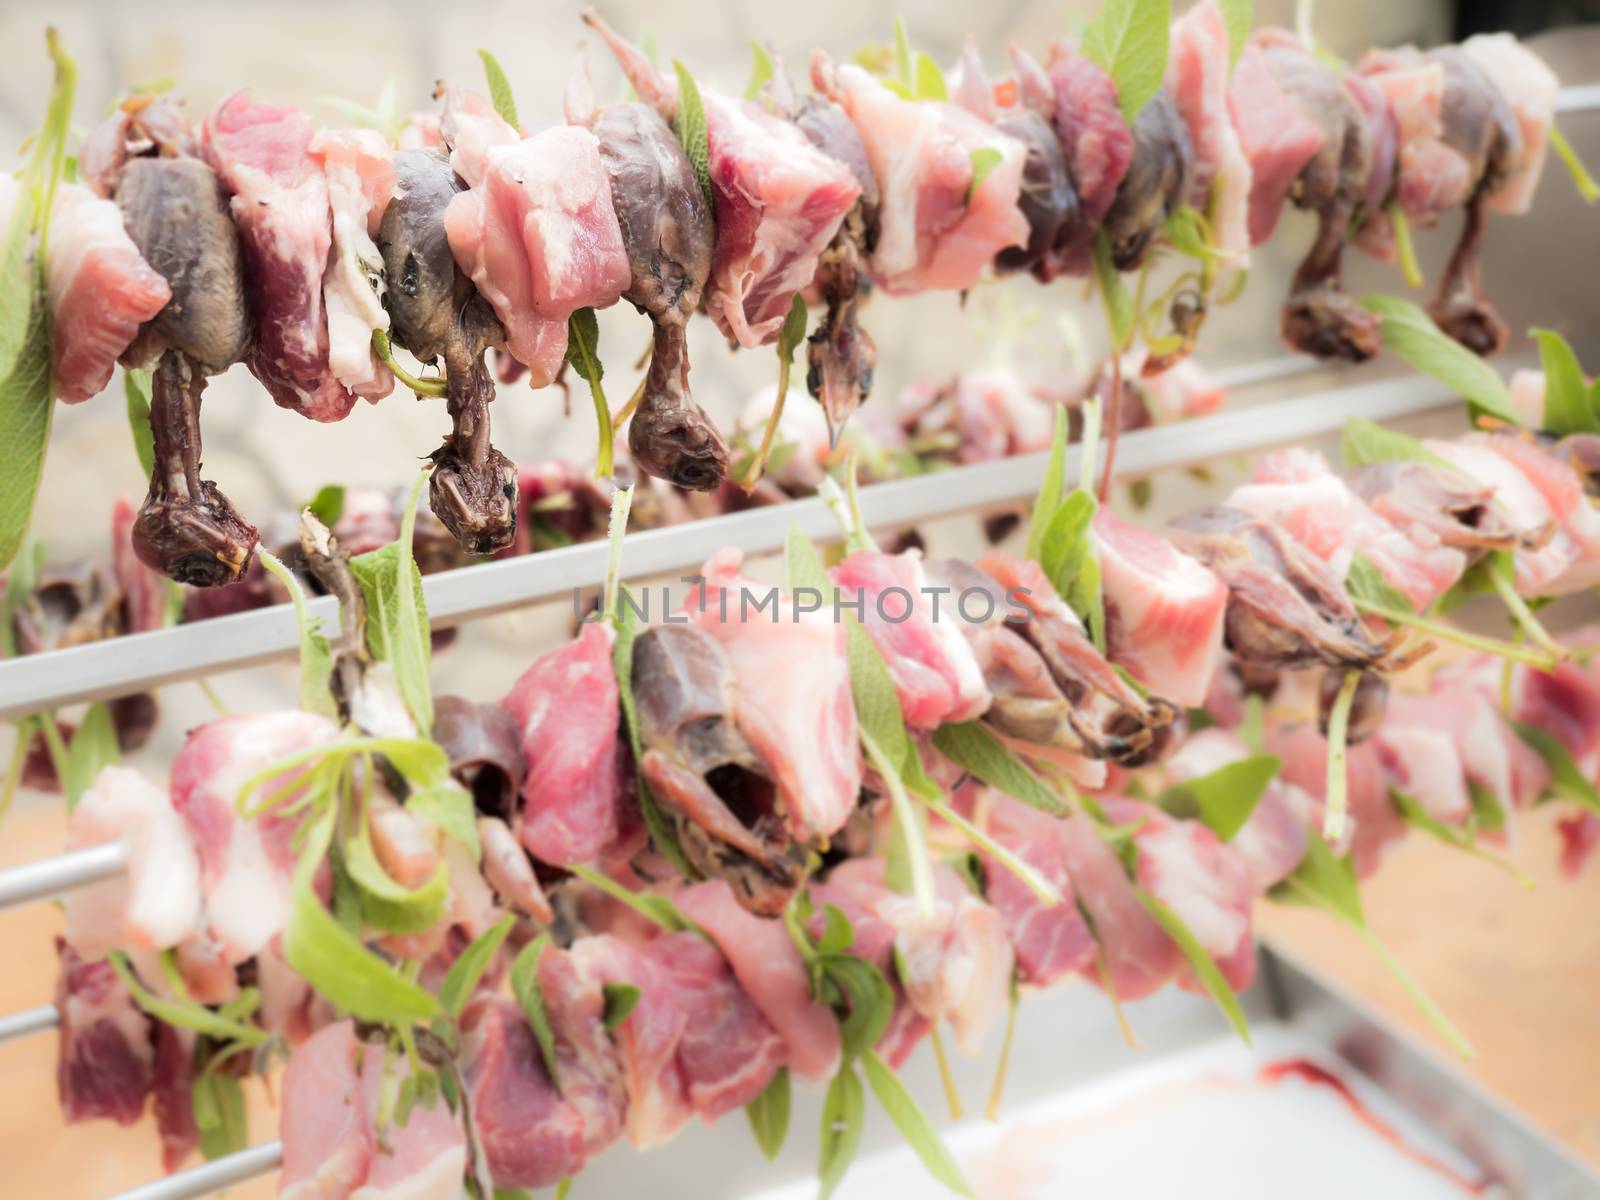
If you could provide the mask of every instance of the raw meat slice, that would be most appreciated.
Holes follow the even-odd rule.
[[[1203,0],[1178,19],[1171,28],[1166,84],[1179,113],[1187,125],[1195,151],[1194,186],[1188,201],[1201,212],[1210,212],[1217,250],[1231,257],[1231,265],[1246,266],[1251,243],[1249,225],[1252,172],[1229,109],[1230,44],[1226,24],[1215,0]]]
[[[1408,828],[1389,799],[1389,780],[1371,738],[1347,747],[1348,847],[1358,879],[1366,879],[1379,867],[1383,847],[1403,836]],[[1299,724],[1269,731],[1267,749],[1281,759],[1279,780],[1297,787],[1311,797],[1316,807],[1310,824],[1320,831],[1327,779],[1327,742],[1312,724]],[[1344,853],[1346,846],[1340,845],[1335,851]]]
[[[1227,588],[1211,571],[1173,546],[1170,540],[1123,521],[1108,508],[1101,508],[1094,519],[1095,546],[1100,563],[1108,656],[1156,694],[1187,708],[1202,705],[1220,659],[1228,596]]]
[[[931,591],[919,551],[910,550],[898,555],[859,551],[843,560],[830,572],[844,602],[860,603],[859,617],[889,668],[907,725],[932,730],[944,723],[974,720],[987,709],[991,700],[970,643],[960,630],[956,596],[947,598],[942,616],[939,607],[940,595]]]
[[[112,1119],[125,1126],[136,1122],[143,1113],[145,1098],[152,1085],[154,1060],[149,1019],[135,1006],[129,990],[106,960],[86,961],[59,937],[56,943],[61,962],[54,998],[60,1026],[56,1080],[63,1119],[69,1123],[97,1119]]]
[[[191,832],[163,792],[134,770],[108,765],[80,799],[68,821],[66,848],[73,851],[110,842],[120,842],[128,857],[124,874],[65,894],[65,939],[79,954],[92,959],[118,948],[167,949],[193,934],[201,918],[200,868]]]
[[[161,1141],[163,1169],[169,1173],[177,1170],[188,1156],[199,1146],[200,1136],[194,1115],[193,1093],[194,1077],[193,1062],[196,1034],[158,1021],[151,1024],[155,1047],[155,1061],[151,1092],[151,1107]]]
[[[255,101],[242,91],[224,100],[205,120],[202,134],[204,154],[231,196],[231,209],[243,242],[257,336],[246,363],[278,404],[319,422],[345,418],[356,399],[331,372],[323,284],[332,239],[328,184],[309,148],[315,132],[310,118],[298,108]]]
[[[960,290],[971,286],[1002,249],[1026,244],[1030,229],[1018,205],[1026,154],[1026,146],[956,105],[941,101],[913,101],[896,95],[861,67],[851,62],[834,66],[819,54],[813,61],[813,82],[844,108],[862,136],[882,198],[878,236],[869,260],[874,278],[891,294],[905,294],[925,290]],[[975,189],[972,154],[986,149],[1001,156]]]
[[[236,807],[240,791],[250,777],[283,757],[333,739],[338,731],[328,719],[303,711],[225,717],[194,730],[172,763],[170,783],[172,807],[183,817],[193,836],[200,863],[200,879],[209,937],[220,945],[226,962],[241,963],[259,953],[284,927],[289,905],[290,877],[297,858],[292,843],[297,821],[272,813],[251,821],[239,817]],[[292,774],[265,781],[256,796],[281,790]]]
[[[760,1095],[789,1054],[783,1039],[738,983],[721,951],[697,934],[685,932],[657,937],[643,946],[641,952],[669,976],[686,1019],[675,1055],[687,1102],[707,1126]]]
[[[461,1124],[443,1097],[435,1097],[431,1105],[415,1104],[405,1124],[393,1123],[380,1132],[376,1126],[386,1087],[398,1089],[411,1073],[411,1066],[402,1054],[391,1061],[381,1047],[367,1042],[362,1051],[359,1102],[374,1134],[374,1149],[362,1184],[350,1193],[350,1200],[458,1200],[464,1194],[463,1179],[467,1164],[467,1146]]]
[[[444,216],[448,238],[456,263],[470,277],[501,320],[510,354],[530,369],[532,386],[543,387],[552,382],[566,355],[568,317],[582,307],[602,308],[614,304],[631,283],[631,274],[597,140],[589,130],[574,125],[547,129],[529,138],[488,148],[481,182],[452,198]]]
[[[553,1186],[578,1172],[586,1160],[583,1119],[577,1108],[563,1097],[548,1076],[537,1042],[520,1009],[508,999],[482,994],[469,1005],[462,1018],[463,1039],[461,1061],[476,1130],[496,1186],[507,1188],[540,1188]]]
[[[1013,948],[1020,982],[1045,987],[1072,973],[1092,969],[1095,955],[1095,942],[1075,899],[1060,828],[1060,820],[999,792],[985,791],[980,806],[988,832],[1003,846],[1024,860],[1061,894],[1064,902],[1048,906],[1006,867],[985,856],[985,895],[1005,925],[1005,936]]]
[[[1516,433],[1471,433],[1461,440],[1488,447],[1515,467],[1540,494],[1558,522],[1561,530],[1578,548],[1579,560],[1549,584],[1547,594],[1554,595],[1586,589],[1600,581],[1600,512],[1591,498],[1584,479],[1573,467],[1529,437]]]
[[[602,984],[570,950],[545,949],[538,962],[537,981],[553,1030],[560,1096],[575,1109],[581,1120],[582,1151],[585,1157],[599,1153],[621,1136],[627,1117],[627,1091],[621,1062],[604,1024],[605,1005]]]
[[[283,1143],[283,1166],[278,1189],[279,1200],[344,1200],[365,1178],[374,1150],[374,1138],[367,1114],[362,1111],[358,1094],[361,1073],[357,1058],[361,1048],[349,1020],[327,1026],[301,1045],[292,1055],[281,1084],[280,1133]]]
[[[1512,109],[1522,135],[1522,153],[1505,179],[1492,189],[1486,202],[1491,210],[1516,215],[1528,212],[1543,168],[1560,82],[1547,65],[1511,33],[1476,34],[1462,43],[1459,50],[1488,76]]]
[[[733,666],[740,697],[739,728],[761,756],[778,785],[780,801],[795,841],[811,842],[838,832],[855,807],[861,783],[860,749],[845,649],[846,626],[834,620],[819,596],[817,610],[806,611],[797,600],[739,574],[743,556],[734,548],[715,554],[702,568],[703,583],[690,593],[684,609],[688,617],[722,643]]]
[[[518,679],[501,704],[518,724],[525,767],[521,837],[524,845],[540,860],[556,866],[590,862],[618,835],[617,813],[620,704],[612,657],[615,636],[607,622],[586,623],[576,639],[539,657]]]
[[[104,391],[119,356],[130,346],[143,323],[154,318],[173,295],[165,279],[147,264],[125,229],[118,205],[99,197],[82,185],[66,183],[59,185],[51,216],[46,273],[56,396],[66,403],[78,403]]]
[[[1295,180],[1322,148],[1326,136],[1322,128],[1304,114],[1271,71],[1264,46],[1254,41],[1247,44],[1234,68],[1229,88],[1229,111],[1251,171],[1248,226],[1251,245],[1259,245],[1270,238]]]
[[[374,330],[388,330],[391,322],[380,297],[383,261],[374,240],[395,185],[394,151],[381,135],[372,130],[321,131],[310,143],[309,153],[320,162],[327,183],[332,221],[332,248],[323,282],[329,342],[328,365],[339,382],[357,395],[375,401],[393,390],[393,375],[377,357],[371,341]]]
[[[790,1069],[800,1078],[816,1082],[832,1078],[841,1057],[838,1026],[831,1010],[811,998],[807,971],[781,921],[756,917],[741,907],[726,882],[710,881],[686,888],[674,897],[680,909],[712,938],[727,959],[739,984],[787,1045]]]
[[[1046,70],[1055,93],[1054,122],[1079,194],[1081,217],[1079,236],[1063,260],[1062,268],[1072,274],[1086,274],[1089,267],[1087,249],[1092,236],[1100,227],[1133,160],[1134,136],[1120,113],[1114,82],[1100,66],[1081,55],[1064,40],[1052,44]]]

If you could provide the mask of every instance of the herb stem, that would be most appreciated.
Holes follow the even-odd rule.
[[[1360,670],[1351,669],[1346,671],[1330,713],[1327,738],[1328,745],[1323,836],[1330,844],[1336,844],[1342,839],[1348,814],[1347,747],[1349,714],[1361,677]]]
[[[1582,198],[1586,203],[1593,203],[1600,198],[1600,186],[1587,169],[1562,131],[1552,123],[1548,131],[1548,139],[1551,146],[1567,167]]]
[[[1557,643],[1534,614],[1525,601],[1515,590],[1513,582],[1500,572],[1491,569],[1488,573],[1495,589],[1514,621],[1527,636],[1550,656],[1553,665],[1567,657],[1567,650]]]
[[[3,782],[0,786],[0,827],[3,825],[18,789],[28,753],[28,748],[31,741],[31,721],[21,721],[16,724],[16,737]]]
[[[609,518],[608,539],[609,544],[604,592],[603,617],[610,624],[615,625],[620,584],[620,570],[624,536],[626,532],[633,494],[632,486],[614,488]]]
[[[1367,615],[1379,616],[1393,624],[1408,626],[1443,640],[1548,671],[1558,665],[1548,652],[1470,633],[1444,623],[1363,599],[1353,599],[1357,609]]]
[[[1141,1047],[1128,1021],[1109,971],[1103,945],[1097,945],[1095,960],[1097,975],[1103,991],[1110,1002],[1123,1039],[1130,1048],[1137,1050]]]
[[[1014,875],[1046,905],[1053,906],[1062,903],[1062,895],[1030,865],[942,801],[934,800],[925,802],[930,810],[963,833],[967,838],[992,857]]]
[[[1396,977],[1418,1008],[1435,1027],[1462,1059],[1471,1059],[1475,1052],[1471,1044],[1378,937],[1364,923],[1354,926],[1371,949]]]
[[[1016,977],[1013,975],[1008,997],[1007,1017],[994,1078],[986,1108],[986,1118],[992,1122],[998,1121],[1000,1108],[1005,1085],[1017,1021],[1019,998]]]
[[[1397,200],[1390,202],[1387,208],[1393,231],[1398,262],[1403,277],[1407,285],[1413,288],[1421,288],[1425,282],[1417,260],[1407,218]]]
[[[758,447],[738,484],[747,493],[751,492],[762,477],[785,408],[791,373],[791,357],[784,353],[784,347],[780,344],[778,352],[779,366],[776,396]]]
[[[927,848],[903,783],[897,770],[869,733],[863,728],[859,733],[861,744],[870,762],[889,789],[894,820],[905,842],[917,915],[922,921],[931,920],[934,914],[933,886]]]
[[[934,1022],[930,1028],[930,1038],[947,1106],[953,1121],[960,1121],[964,1114],[938,1024]]]
[[[621,409],[611,417],[612,428],[619,428],[630,419],[642,401],[646,391],[648,374],[642,378],[629,399]]]
[[[399,382],[410,389],[419,397],[442,398],[447,395],[447,385],[444,379],[425,379],[411,373],[398,364],[394,356],[391,341],[386,330],[374,329],[372,335],[373,344],[380,360],[394,375]]]

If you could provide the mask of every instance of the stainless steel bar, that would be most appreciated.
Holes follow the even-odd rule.
[[[299,643],[292,607],[286,605],[0,662],[0,719],[13,719],[75,703],[109,698],[293,656]],[[1444,384],[1409,374],[1126,434],[1120,443],[1117,477],[1134,478],[1335,432],[1349,416],[1385,421],[1448,408],[1460,402]],[[430,575],[424,582],[430,618],[443,627],[592,588],[604,579],[608,547],[597,541]],[[821,500],[812,498],[630,535],[622,564],[629,578],[644,578],[694,569],[720,547],[734,545],[754,554],[781,550],[791,523],[813,538],[828,540],[839,534],[835,519]],[[1025,499],[1035,493],[1044,474],[1046,455],[1035,454],[874,485],[860,492],[864,517],[873,527],[892,527]],[[331,624],[337,617],[332,597],[313,600],[310,610]],[[1069,456],[1069,472],[1076,471],[1076,456]]]
[[[282,1164],[283,1149],[281,1141],[272,1141],[240,1151],[115,1195],[109,1200],[199,1200],[227,1188],[277,1169]]]
[[[1556,96],[1555,110],[1558,115],[1589,112],[1600,109],[1600,83],[1563,87]]]
[[[12,906],[53,898],[63,892],[111,878],[122,872],[126,864],[126,850],[120,843],[108,843],[0,870],[0,909]]]
[[[57,1027],[59,1016],[55,1006],[47,1004],[5,1015],[0,1017],[0,1044]]]

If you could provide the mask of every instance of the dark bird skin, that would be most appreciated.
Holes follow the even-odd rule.
[[[996,129],[1021,141],[1027,149],[1018,206],[1028,222],[1029,234],[1026,244],[1001,250],[995,260],[996,269],[1002,272],[1031,271],[1048,272],[1045,262],[1051,254],[1064,252],[1078,234],[1079,202],[1062,146],[1048,117],[1028,107],[1007,109],[995,120]]]
[[[451,431],[435,454],[428,499],[433,512],[466,551],[486,555],[510,547],[516,535],[518,487],[515,467],[492,445],[489,406],[495,395],[494,377],[484,362],[487,348],[503,340],[503,332],[489,307],[456,264],[445,233],[444,212],[450,200],[463,187],[442,155],[432,150],[406,150],[396,154],[396,191],[386,210],[377,240],[388,284],[386,299],[394,339],[422,362],[444,361]]]
[[[445,750],[453,777],[473,795],[478,812],[507,820],[514,815],[525,770],[519,727],[499,704],[476,703],[454,694],[437,697],[430,737]]]
[[[644,472],[690,491],[708,492],[717,489],[726,478],[729,455],[727,446],[718,429],[690,395],[687,382],[688,366],[684,327],[676,325],[656,323],[642,400],[629,425],[629,448],[635,462]]]
[[[637,766],[655,798],[671,816],[680,845],[691,862],[708,876],[725,879],[746,908],[766,917],[780,913],[804,876],[808,849],[790,838],[771,773],[739,728],[737,695],[731,666],[720,644],[695,625],[668,624],[651,627],[638,636],[633,649],[632,682],[643,752]]]
[[[198,587],[222,586],[239,580],[248,566],[259,537],[212,481],[201,479],[200,407],[207,376],[224,371],[250,349],[251,329],[241,248],[223,187],[210,167],[194,158],[132,157],[119,164],[115,195],[127,231],[147,262],[168,282],[173,295],[163,310],[145,324],[122,358],[125,366],[154,368],[150,415],[154,456],[152,479],[130,536],[140,561],[179,582]]]
[[[1112,262],[1120,272],[1139,269],[1149,248],[1171,214],[1182,205],[1192,189],[1194,154],[1190,135],[1165,87],[1139,113],[1133,124],[1134,153],[1102,226],[1110,242]]]

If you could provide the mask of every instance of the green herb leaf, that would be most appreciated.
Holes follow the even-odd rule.
[[[1538,341],[1545,386],[1543,429],[1560,436],[1582,432],[1591,433],[1600,432],[1600,415],[1573,349],[1559,333],[1545,328],[1533,328],[1528,333]]]
[[[367,1022],[404,1026],[428,1022],[441,1011],[436,998],[369,950],[325,909],[313,886],[313,877],[329,846],[336,811],[331,807],[312,828],[296,869],[292,886],[290,911],[283,939],[286,962],[332,1004]]]
[[[610,409],[602,385],[604,369],[599,357],[597,320],[593,309],[587,307],[576,310],[569,319],[567,360],[577,374],[588,383],[595,408],[599,437],[596,477],[607,477],[613,473],[613,454],[614,432]]]
[[[40,481],[54,406],[51,354],[50,316],[45,297],[42,267],[35,267],[31,306],[25,336],[10,373],[0,381],[0,444],[6,447],[7,469],[0,473],[0,570],[8,566],[24,541]]]
[[[0,380],[12,373],[28,336],[34,300],[37,295],[35,268],[28,260],[28,251],[34,223],[35,212],[32,188],[25,186],[19,189],[0,250]]]
[[[969,153],[972,174],[965,196],[965,204],[970,204],[978,189],[995,167],[1003,161],[1001,150],[988,146],[973,148]]]
[[[1527,890],[1532,891],[1535,887],[1534,881],[1507,859],[1487,851],[1477,845],[1476,836],[1478,829],[1479,796],[1485,793],[1479,784],[1474,799],[1474,812],[1465,827],[1446,824],[1429,815],[1416,800],[1394,788],[1390,788],[1391,803],[1408,825],[1453,848],[1477,857],[1510,873]],[[1494,797],[1490,794],[1487,799],[1494,808],[1494,816],[1504,821]]]
[[[641,998],[641,993],[638,987],[625,983],[607,983],[602,985],[603,1001],[603,1025],[608,1032],[614,1031],[629,1017]]]
[[[1156,805],[1175,816],[1199,819],[1224,841],[1231,841],[1248,820],[1256,805],[1280,769],[1281,760],[1274,755],[1257,755],[1226,764],[1205,775],[1169,786],[1156,797]]]
[[[402,934],[420,932],[433,926],[443,914],[449,897],[447,865],[441,861],[428,881],[415,888],[408,888],[395,881],[384,869],[377,859],[366,823],[362,821],[357,833],[347,839],[342,847],[342,858],[350,878],[357,888],[365,923],[384,932]]]
[[[440,986],[438,995],[441,1006],[450,1017],[458,1018],[475,991],[483,975],[498,953],[516,920],[513,915],[507,914],[502,919],[479,935],[466,947],[451,965]]]
[[[62,783],[69,811],[94,783],[103,769],[120,761],[121,753],[115,727],[108,708],[102,701],[90,705],[81,723],[71,739],[67,756],[67,771]]]
[[[1379,568],[1361,552],[1357,551],[1352,558],[1345,582],[1346,590],[1352,601],[1377,609],[1405,614],[1414,614],[1414,609],[1407,597],[1388,581]]]
[[[854,931],[849,918],[836,906],[830,903],[824,906],[824,930],[816,945],[816,952],[822,956],[840,955],[847,951],[854,942]]]
[[[342,485],[330,484],[321,487],[306,506],[323,524],[331,528],[341,517],[346,497],[346,488]]]
[[[1593,204],[1600,196],[1600,186],[1585,166],[1562,131],[1552,123],[1548,132],[1549,143],[1567,168],[1580,195],[1586,203]]]
[[[959,1165],[899,1077],[875,1052],[869,1050],[861,1057],[867,1082],[881,1106],[931,1175],[951,1191],[970,1198],[974,1193]]]
[[[1308,833],[1306,855],[1294,872],[1270,891],[1272,898],[1281,902],[1299,902],[1322,908],[1350,925],[1364,926],[1365,918],[1354,870],[1349,856],[1339,857],[1317,831],[1311,829]]]
[[[521,127],[510,82],[494,55],[486,49],[479,48],[478,54],[483,64],[491,101],[495,110],[502,119],[513,128],[519,131]]]
[[[263,568],[279,580],[288,591],[295,610],[300,639],[301,709],[333,718],[336,714],[337,705],[329,687],[332,671],[332,657],[330,644],[322,631],[322,619],[310,617],[304,592],[297,577],[272,553],[262,549],[257,552]]]
[[[243,1089],[238,1079],[214,1070],[203,1070],[195,1076],[191,1085],[191,1103],[202,1155],[208,1162],[245,1149],[248,1144],[249,1134],[247,1114]]]
[[[1098,502],[1092,493],[1080,486],[1072,491],[1060,505],[1045,532],[1039,558],[1040,564],[1057,591],[1083,622],[1099,649],[1104,649],[1104,616],[1100,571],[1093,529],[1093,519],[1098,509]]]
[[[944,724],[933,735],[934,744],[945,757],[984,784],[1054,816],[1063,817],[1070,815],[1071,809],[1024,761],[980,721]]]
[[[367,637],[373,657],[392,664],[399,690],[419,733],[426,737],[431,728],[433,715],[431,692],[431,640],[421,576],[412,554],[417,505],[427,476],[423,472],[412,486],[398,538],[384,547],[350,559],[351,570],[363,591],[368,610]]]
[[[1510,402],[1506,385],[1493,367],[1443,332],[1426,312],[1413,302],[1398,297],[1370,295],[1360,300],[1364,307],[1380,317],[1384,345],[1416,369],[1443,382],[1469,400],[1478,409],[1514,427],[1520,424]]]
[[[666,895],[655,893],[636,893],[590,867],[580,865],[570,868],[574,875],[616,899],[668,932],[699,931],[699,927],[689,920]]]
[[[112,950],[107,953],[107,961],[126,986],[136,1005],[150,1016],[166,1024],[185,1029],[226,1042],[236,1042],[250,1046],[260,1045],[268,1040],[269,1035],[258,1027],[227,1018],[191,1000],[166,998],[149,991],[140,981],[132,969],[123,950]]]
[[[1125,350],[1130,342],[1136,318],[1135,303],[1113,262],[1110,241],[1103,229],[1095,233],[1092,245],[1092,266],[1097,289],[1101,297],[1116,353]]]
[[[1105,0],[1084,31],[1080,44],[1081,53],[1104,69],[1116,85],[1119,107],[1125,121],[1131,126],[1143,108],[1160,90],[1167,67],[1171,13],[1170,0]]]
[[[1253,0],[1218,0],[1219,7],[1228,36],[1230,70],[1236,64],[1254,26]]]
[[[754,57],[751,72],[744,94],[746,100],[756,101],[767,84],[775,76],[775,64],[770,54],[764,45],[752,37],[749,42]]]
[[[152,381],[151,371],[124,369],[124,388],[127,416],[135,451],[144,476],[148,478],[153,473],[153,436],[150,424],[150,413]]]
[[[1424,278],[1417,259],[1406,213],[1396,198],[1390,201],[1386,209],[1392,228],[1397,258],[1402,277],[1408,286],[1418,289],[1424,285]]]
[[[373,347],[381,362],[388,367],[396,380],[419,397],[444,398],[448,391],[447,381],[440,378],[422,378],[405,369],[394,357],[391,340],[387,331],[383,329],[373,329],[372,334]]]
[[[871,1049],[883,1036],[894,1009],[894,994],[883,974],[875,965],[862,959],[840,954],[818,959],[825,976],[843,995],[848,1005],[848,1013],[840,1019],[841,1049],[844,1061],[848,1063]]]
[[[406,810],[430,820],[448,835],[466,847],[475,863],[481,859],[481,848],[476,825],[476,812],[471,794],[458,784],[451,780],[446,782],[412,790],[405,802]]]
[[[1135,886],[1134,892],[1141,905],[1149,912],[1184,953],[1197,979],[1218,1005],[1237,1034],[1247,1046],[1251,1044],[1249,1029],[1236,995],[1217,965],[1179,915],[1144,888]]]
[[[915,95],[918,100],[945,101],[949,99],[948,87],[941,70],[931,57],[924,52],[918,52],[915,57]]]
[[[708,128],[701,97],[693,76],[681,61],[674,59],[673,64],[678,79],[678,96],[674,130],[699,180],[709,214],[715,215],[715,197],[709,174]]]
[[[1600,812],[1600,789],[1580,770],[1567,746],[1556,735],[1538,726],[1525,721],[1509,720],[1509,724],[1519,737],[1538,754],[1550,769],[1552,776],[1547,795],[1569,801],[1594,812]]]
[[[1430,451],[1417,439],[1363,418],[1349,418],[1342,429],[1340,448],[1343,461],[1349,468],[1390,461],[1413,461],[1445,469],[1454,469],[1444,460]]]
[[[915,98],[915,88],[914,59],[905,22],[902,15],[898,13],[894,17],[893,43],[894,79],[911,98]]]
[[[535,1037],[548,1075],[558,1088],[560,1084],[553,1031],[538,980],[538,963],[545,949],[551,945],[551,938],[548,932],[543,932],[522,948],[514,960],[510,973],[512,991]]]
[[[818,1172],[819,1186],[819,1200],[828,1200],[847,1172],[858,1151],[864,1127],[865,1104],[863,1088],[853,1068],[847,1064],[842,1066],[828,1088],[822,1110]]]
[[[1065,407],[1058,404],[1055,408],[1052,442],[1040,488],[1036,496],[1029,523],[1029,533],[1024,556],[1034,561],[1041,561],[1046,533],[1060,506],[1065,486],[1065,460],[1068,435],[1068,425]]]
[[[787,1066],[780,1066],[762,1093],[744,1107],[759,1149],[770,1162],[776,1159],[785,1142],[791,1115],[791,1082]]]

